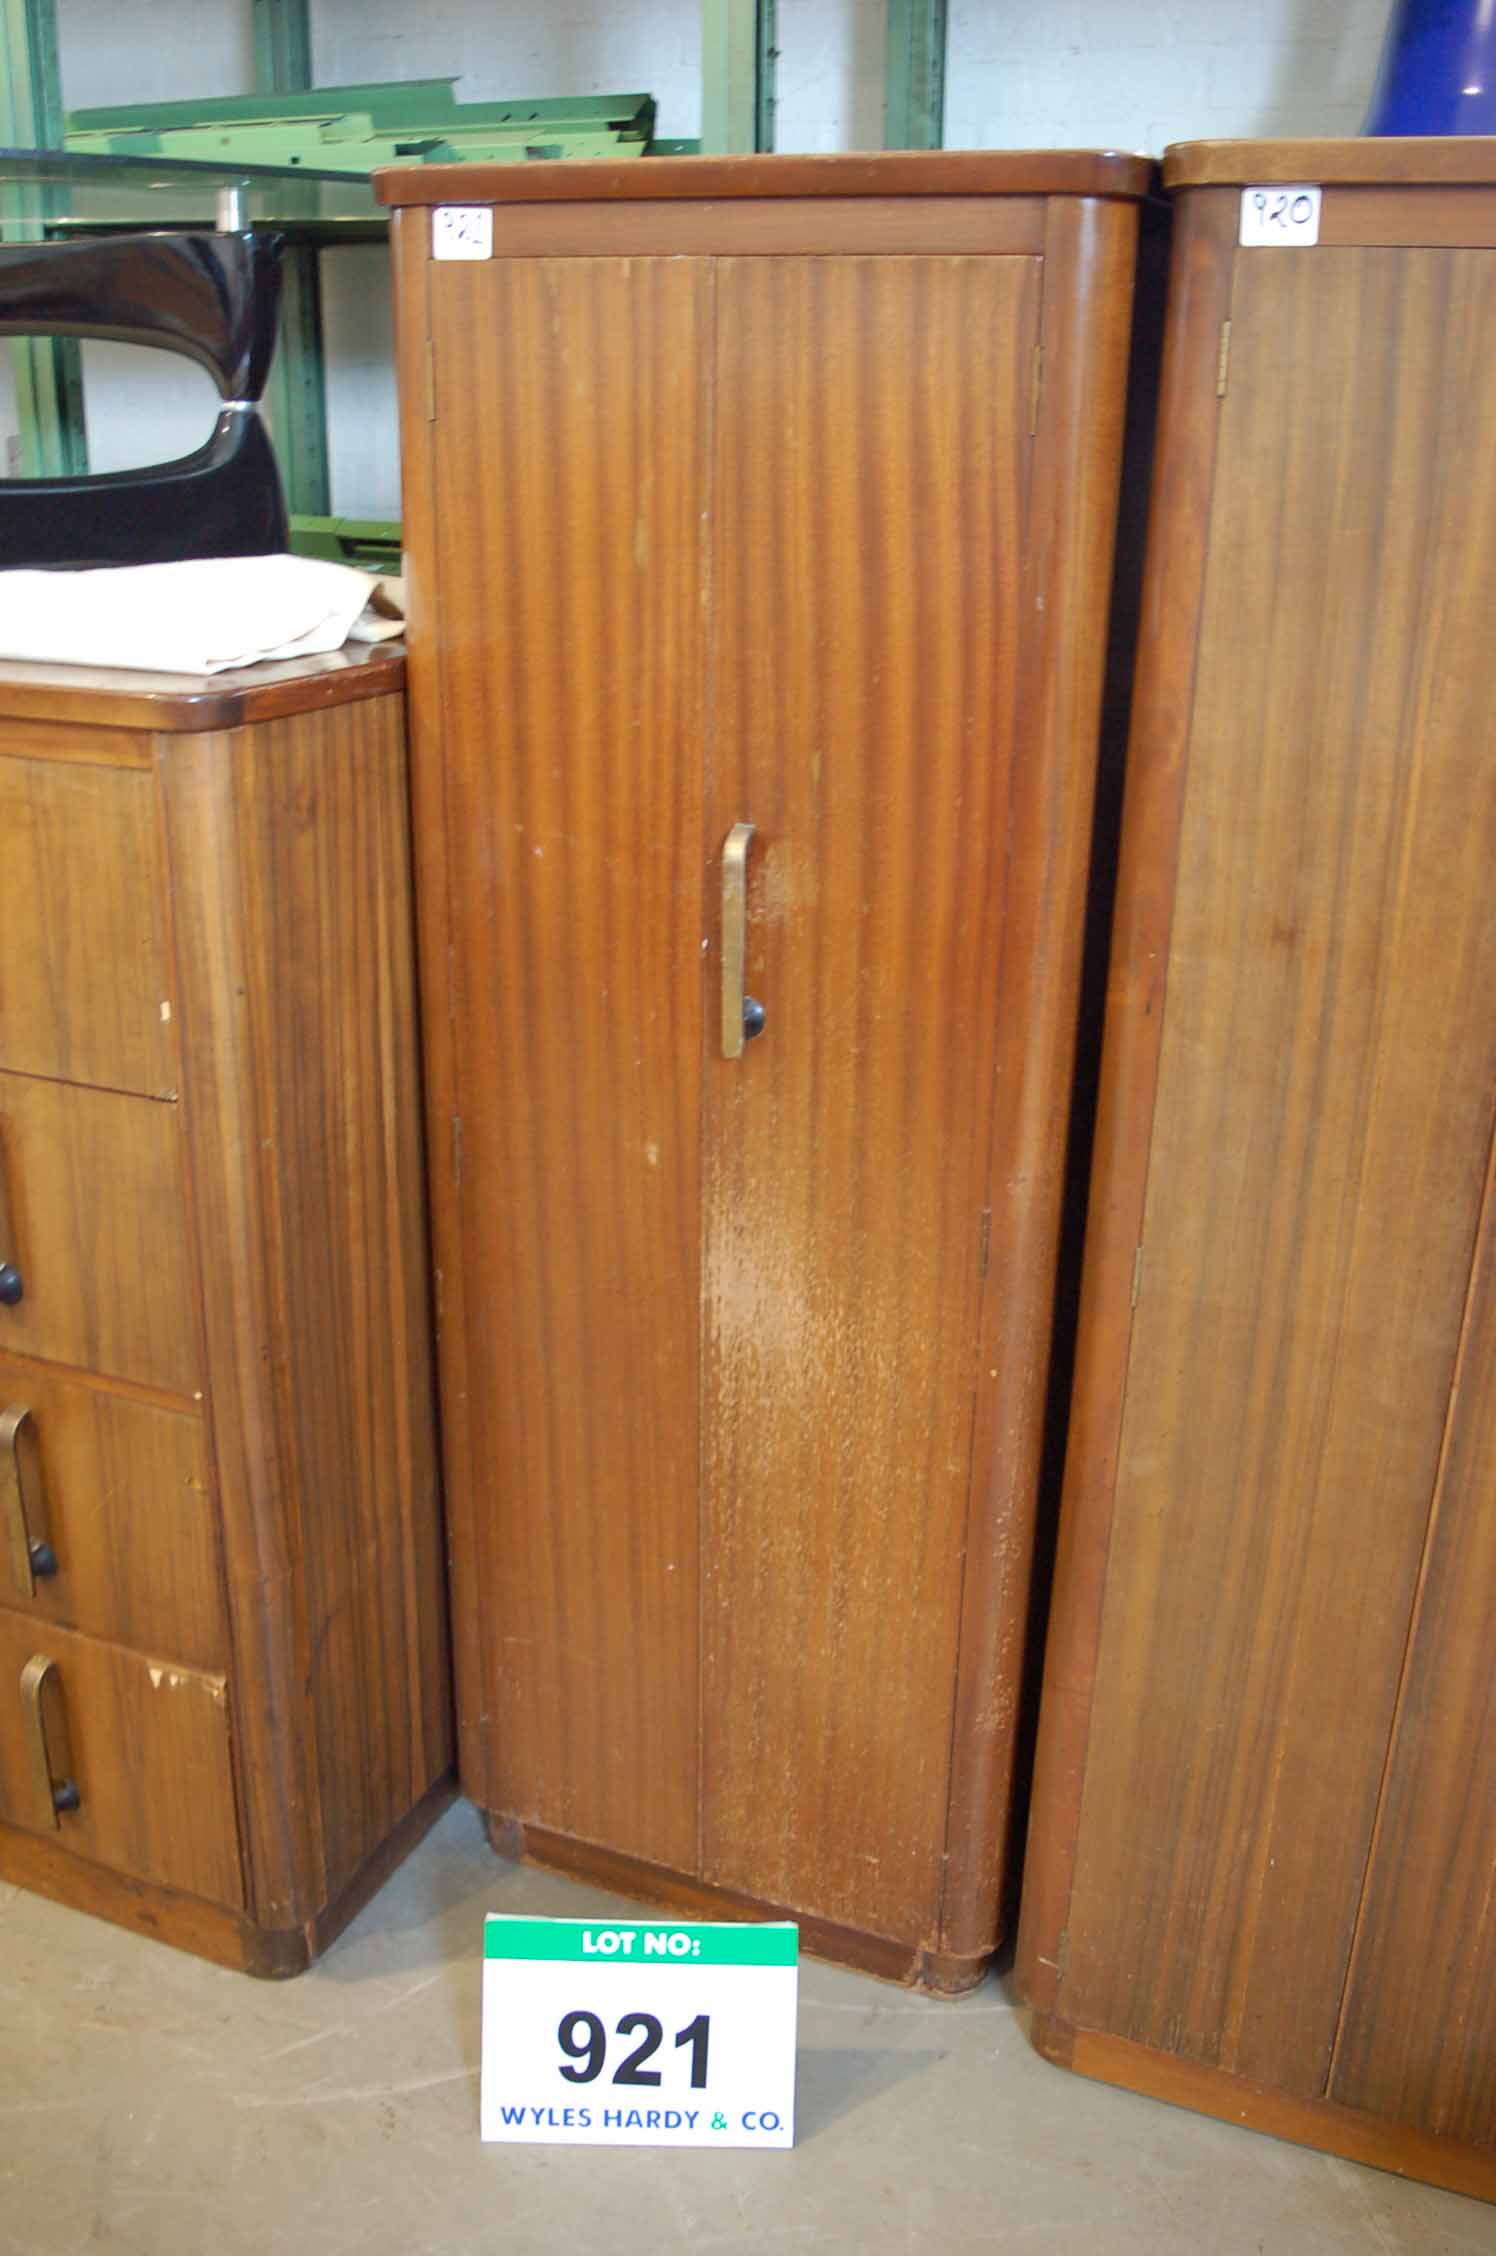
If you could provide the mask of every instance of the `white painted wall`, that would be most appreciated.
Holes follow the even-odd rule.
[[[366,245],[327,255],[321,260],[329,451],[333,514],[395,520],[400,514],[397,400],[393,375],[393,317],[388,254],[383,245]]]
[[[946,137],[949,146],[1111,146],[1157,153],[1170,141],[1195,138],[1355,135],[1364,119],[1389,11],[1388,0],[1045,0],[1037,7],[1015,0],[951,0],[948,47]]]
[[[883,89],[886,23],[883,0],[779,0],[776,143],[784,151],[832,152],[840,149],[881,147],[883,134]]]
[[[442,76],[460,76],[459,99],[477,101],[587,93],[652,92],[659,106],[658,131],[666,136],[695,136],[700,130],[700,9],[692,0],[483,0],[320,0],[313,0],[313,66],[318,82],[325,85]]]
[[[1361,129],[1376,69],[1391,0],[1037,0],[950,0],[945,139],[949,147],[1111,146],[1159,153],[1169,141],[1191,138],[1353,135]],[[789,151],[881,146],[885,18],[882,0],[779,0],[779,147]]]
[[[252,33],[249,0],[55,0],[59,59],[65,106],[83,107],[234,95],[252,85]]]
[[[945,137],[949,146],[1111,146],[1152,150],[1183,138],[1356,133],[1366,109],[1391,0],[1019,0],[951,0]],[[455,75],[460,99],[645,89],[657,96],[661,134],[689,136],[700,130],[698,0],[427,0],[418,13],[412,0],[313,0],[314,66],[320,83]],[[72,106],[235,93],[251,83],[249,0],[57,0],[65,101]],[[332,253],[323,258],[334,511],[343,515],[397,516],[398,478],[386,263],[379,248]],[[789,151],[877,147],[882,139],[884,0],[779,0],[778,146]],[[100,469],[184,450],[203,436],[207,379],[177,362],[164,389],[147,390],[112,347],[88,352],[90,456]],[[0,446],[17,425],[6,354],[0,352]]]

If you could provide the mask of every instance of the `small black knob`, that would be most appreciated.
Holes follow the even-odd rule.
[[[50,1578],[58,1573],[58,1560],[50,1544],[44,1541],[30,1541],[29,1546],[30,1563],[33,1575],[39,1578]]]
[[[81,1797],[77,1785],[70,1779],[66,1779],[53,1787],[52,1795],[54,1810],[60,1814],[78,1811],[81,1805]]]
[[[23,1282],[20,1272],[11,1262],[0,1263],[0,1304],[13,1306],[23,1299]]]
[[[764,1006],[754,998],[745,995],[743,1002],[743,1031],[745,1041],[754,1039],[763,1032],[766,1022],[766,1012]]]

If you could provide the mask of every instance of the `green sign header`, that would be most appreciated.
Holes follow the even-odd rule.
[[[575,1961],[597,1964],[795,1966],[798,1958],[798,1928],[793,1924],[611,1922],[603,1920],[540,1919],[491,1914],[485,1920],[485,1959]]]

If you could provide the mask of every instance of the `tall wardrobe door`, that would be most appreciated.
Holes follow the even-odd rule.
[[[703,1135],[703,1870],[708,1878],[876,1932],[933,1933],[938,1905],[984,1256],[1007,798],[1013,738],[1038,262],[1027,257],[724,258],[717,267],[712,577],[715,619],[705,851],[713,877]],[[745,988],[765,1011],[763,1030],[736,1059],[722,1055],[722,938],[734,915],[719,856],[737,823],[749,823]]]
[[[1492,1621],[1496,1555],[1496,1178],[1488,1174],[1479,1245],[1404,1679],[1329,2096],[1478,2146],[1496,2146],[1496,1650]],[[1468,855],[1489,870],[1496,860],[1488,633],[1496,608],[1496,408],[1489,382],[1496,341],[1496,254],[1452,256],[1459,292],[1439,344],[1448,372],[1436,524],[1454,554],[1432,595],[1430,665],[1439,744],[1464,771],[1451,818],[1469,826]],[[1474,881],[1455,913],[1486,941],[1481,975],[1489,980],[1496,911],[1489,889]],[[1469,997],[1484,1035],[1477,1052],[1489,1075],[1476,1116],[1487,1120],[1496,1096],[1488,993]],[[1448,866],[1451,880],[1472,867],[1463,855]]]
[[[1489,381],[1496,264],[1489,253],[1322,248],[1242,254],[1236,269],[1153,1130],[1095,1696],[1062,1989],[1063,2017],[1312,2096],[1325,2094],[1445,1433],[1496,1103],[1495,767],[1485,633],[1496,602],[1496,403]],[[1422,1983],[1435,1943],[1419,1921],[1404,1926],[1406,1983]],[[1425,1874],[1396,1904],[1385,1864],[1380,1916],[1405,1920]],[[1462,1714],[1475,1693],[1455,1660],[1444,1694]],[[1447,1878],[1459,1923],[1464,1848],[1450,1845]]]
[[[1496,1589],[1496,1263],[1496,1218],[1488,1204],[1482,1256],[1461,1355],[1459,1380],[1347,1997],[1329,2096],[1338,2101],[1480,2147],[1496,2147],[1496,1654],[1493,1650],[1492,1594]],[[1485,506],[1496,511],[1496,492],[1488,491]]]
[[[446,768],[464,1290],[471,1361],[465,1381],[475,1487],[488,1807],[644,1857],[690,1868],[696,1860],[701,805],[701,665],[707,267],[700,261],[563,258],[432,265],[440,689]]]

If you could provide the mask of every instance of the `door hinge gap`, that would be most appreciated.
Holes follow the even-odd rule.
[[[1132,1274],[1130,1305],[1135,1311],[1140,1296],[1143,1254],[1143,1247],[1141,1243],[1136,1246]]]
[[[426,339],[425,358],[426,419],[434,422],[436,415],[435,371],[434,358],[434,344],[432,338]]]
[[[982,1211],[980,1222],[979,1253],[979,1276],[985,1279],[989,1264],[992,1222],[992,1209],[988,1208]]]
[[[452,1149],[452,1167],[454,1184],[460,1187],[462,1179],[463,1147],[463,1125],[461,1116],[453,1115],[451,1123]]]
[[[1037,434],[1042,383],[1043,348],[1041,344],[1036,343],[1033,349],[1030,393],[1029,434],[1032,438]]]

